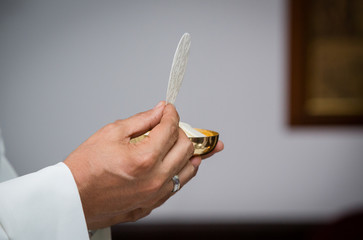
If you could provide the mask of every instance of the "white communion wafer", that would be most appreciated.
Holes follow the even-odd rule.
[[[188,58],[191,41],[191,37],[189,33],[185,33],[180,40],[175,53],[174,56],[170,73],[166,98],[166,103],[170,103],[174,104],[182,83],[184,76]],[[180,121],[179,125],[188,137],[205,137],[205,135],[194,129],[188,124],[181,122]]]
[[[188,137],[203,137],[207,136],[205,135],[193,128],[192,127],[192,126],[188,124],[183,122],[179,122],[179,126],[185,133]],[[149,135],[149,132],[148,132],[143,135]]]
[[[166,103],[170,103],[174,104],[180,88],[183,80],[186,67],[191,43],[191,39],[190,34],[186,33],[185,33],[180,40],[175,53],[174,56],[170,73],[166,98]]]

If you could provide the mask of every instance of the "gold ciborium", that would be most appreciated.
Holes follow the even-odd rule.
[[[194,155],[204,155],[209,153],[214,150],[219,138],[219,133],[214,131],[202,129],[194,128],[196,130],[200,132],[206,136],[202,137],[190,137],[188,138],[192,141],[194,148]]]
[[[197,156],[204,155],[209,153],[214,150],[219,138],[219,133],[214,131],[202,129],[194,128],[196,130],[206,136],[201,137],[188,137],[191,141],[193,143],[194,149],[194,155]],[[145,134],[140,136],[132,139],[129,141],[132,143],[136,143],[141,141],[145,138],[148,137],[148,133]]]

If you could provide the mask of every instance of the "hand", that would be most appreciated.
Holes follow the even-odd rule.
[[[191,142],[178,126],[179,117],[173,105],[169,104],[165,106],[165,102],[161,102],[153,109],[133,116],[124,120],[119,120],[105,126],[93,135],[68,156],[65,162],[73,174],[80,194],[88,229],[96,229],[101,228],[122,222],[134,221],[147,215],[155,208],[159,206],[172,196],[173,183],[170,179],[178,173],[182,187],[195,175],[201,161],[201,157],[192,157],[194,149]],[[131,138],[141,135],[151,129],[148,137],[137,143],[130,143]]]

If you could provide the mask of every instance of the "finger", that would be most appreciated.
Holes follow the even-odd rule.
[[[131,138],[139,136],[145,133],[155,127],[161,120],[164,108],[165,108],[165,102],[161,100],[154,108],[144,112],[140,113],[137,114],[131,117],[117,122],[122,128],[123,135],[127,138]]]
[[[175,144],[174,145],[167,154],[163,160],[162,164],[160,166],[160,170],[164,173],[167,178],[169,178],[173,176],[173,174],[180,172],[182,168],[186,165],[189,160],[193,155],[194,151],[194,149],[193,145],[190,140],[180,128],[179,129],[179,136]]]
[[[139,208],[132,211],[127,214],[126,218],[124,218],[124,222],[126,219],[126,222],[134,222],[149,215],[151,213],[152,209],[148,208]]]
[[[200,166],[202,159],[200,156],[195,156],[191,158],[190,161],[195,168],[198,168]]]
[[[202,159],[204,159],[208,158],[212,156],[216,153],[217,153],[223,150],[224,148],[224,143],[222,141],[218,141],[218,142],[215,148],[212,152],[202,156],[201,155]]]
[[[159,124],[154,127],[150,132],[147,138],[143,141],[145,144],[145,151],[152,152],[156,153],[161,159],[163,159],[178,139],[179,131],[179,125],[178,127],[179,120],[179,116],[175,108],[172,104],[167,104],[165,107]]]
[[[152,209],[146,208],[138,208],[126,213],[120,214],[113,217],[111,219],[108,225],[108,226],[117,224],[121,223],[130,222],[134,222],[142,218],[147,216],[151,213]]]
[[[152,206],[152,209],[155,209],[159,207],[167,201],[172,195],[171,195],[169,191],[166,196],[162,198]]]
[[[199,156],[195,156],[189,161],[187,163],[183,168],[177,175],[178,175],[180,184],[180,188],[189,182],[197,173],[199,165],[201,161],[201,159]],[[159,193],[159,196],[163,196],[151,207],[153,209],[159,207],[173,195],[176,193],[172,191],[174,190],[174,181],[170,177],[165,183]]]
[[[193,166],[193,164],[192,163],[188,161],[188,162],[182,170],[180,171],[178,175],[180,183],[180,189],[184,187],[192,178],[196,176],[198,169],[198,167]],[[172,180],[170,185],[169,183],[169,188],[170,192],[172,192],[174,188],[174,184]]]
[[[197,174],[198,168],[199,167],[195,167],[189,160],[187,163],[179,173],[175,175],[178,175],[180,184],[180,188],[182,188],[186,184]],[[170,180],[165,183],[162,190],[163,194],[162,196],[167,197],[169,197],[174,194],[173,192],[174,186],[174,182],[171,177]]]

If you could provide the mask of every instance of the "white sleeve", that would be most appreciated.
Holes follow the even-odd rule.
[[[88,232],[78,191],[76,184],[70,171],[64,163],[60,163],[43,169],[37,172],[13,179],[6,182],[0,183],[0,236],[4,235],[11,239],[17,240],[24,239],[36,239],[40,240],[47,239],[70,239],[89,240]]]
[[[11,239],[15,240],[28,239],[66,239],[89,240],[88,233],[81,202],[76,184],[69,168],[63,163],[58,164],[18,178],[16,173],[11,165],[7,160],[5,156],[5,150],[0,128],[0,240],[4,240]],[[97,231],[91,239],[94,240],[111,240],[111,234],[110,228],[106,228]]]

